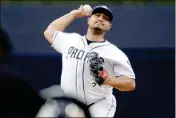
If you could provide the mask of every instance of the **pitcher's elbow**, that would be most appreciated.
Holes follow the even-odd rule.
[[[53,43],[53,39],[52,38],[54,34],[55,33],[49,30],[47,28],[44,32],[44,37],[52,44]]]
[[[49,35],[49,31],[46,29],[44,32],[44,36],[46,39]]]
[[[134,81],[133,79],[130,83],[130,91],[134,91],[136,87],[135,79]]]

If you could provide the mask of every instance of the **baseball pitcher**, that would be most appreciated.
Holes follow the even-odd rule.
[[[61,87],[67,96],[68,95],[78,99],[87,105],[92,116],[93,117],[113,117],[115,113],[116,109],[116,100],[113,94],[112,90],[114,88],[120,91],[133,91],[135,88],[135,75],[129,61],[128,57],[117,47],[104,38],[106,32],[110,30],[112,25],[113,15],[111,10],[106,6],[96,6],[92,9],[89,5],[83,6],[81,5],[79,8],[71,11],[65,15],[53,21],[47,28],[44,32],[45,37],[51,44],[54,49],[62,54],[62,64]],[[83,36],[79,34],[74,32],[70,33],[64,32],[64,31],[70,23],[79,18],[83,18],[84,17],[88,17],[87,23],[88,25],[87,33]]]

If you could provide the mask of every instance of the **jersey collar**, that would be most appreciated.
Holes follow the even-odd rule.
[[[85,35],[84,37],[83,35],[83,40],[85,43],[86,45],[87,43],[87,46],[94,46],[92,47],[97,46],[111,44],[106,40],[102,41],[98,42],[99,41],[93,41],[89,44],[88,44],[88,40]]]

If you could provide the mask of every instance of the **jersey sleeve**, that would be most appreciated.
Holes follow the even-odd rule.
[[[126,76],[132,78],[136,79],[135,78],[135,74],[132,68],[132,65],[131,65],[129,60],[127,56],[123,53],[120,53],[117,58],[114,64],[113,69],[114,73],[116,77],[122,76]]]
[[[63,54],[69,47],[71,45],[75,42],[74,39],[76,38],[74,38],[76,34],[77,33],[67,33],[60,31],[55,31],[54,35],[53,36],[53,44],[50,46],[52,47],[59,52]]]

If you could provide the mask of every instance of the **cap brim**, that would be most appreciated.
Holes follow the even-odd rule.
[[[103,13],[108,16],[109,20],[112,21],[113,19],[113,15],[111,11],[105,8],[99,7],[101,8],[95,8],[92,12],[92,14],[99,13]]]

